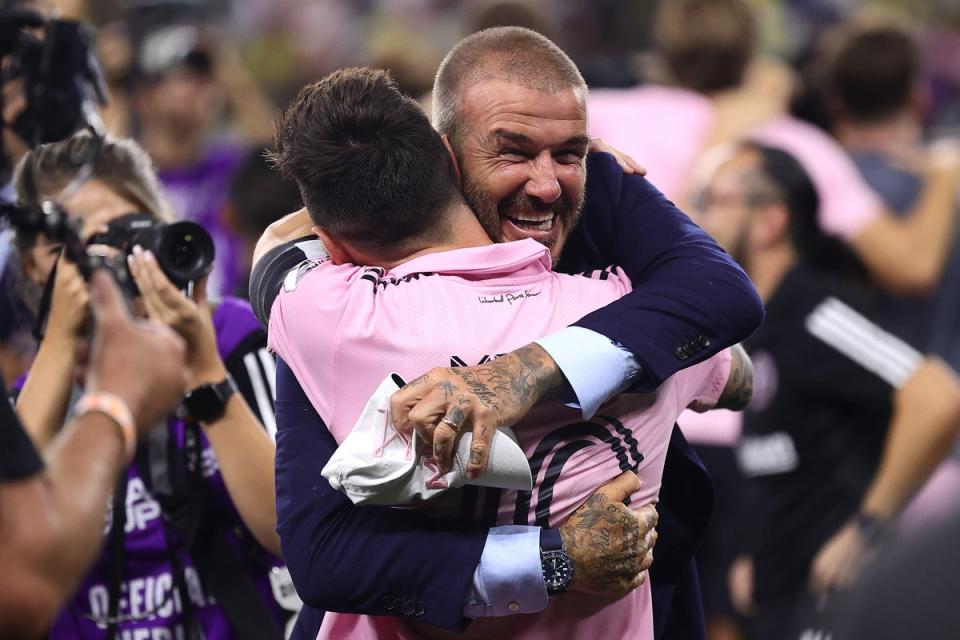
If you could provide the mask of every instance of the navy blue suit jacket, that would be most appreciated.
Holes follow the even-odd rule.
[[[280,361],[277,374],[277,512],[282,551],[305,608],[298,623],[298,637],[313,638],[323,609],[378,615],[416,616],[418,621],[458,630],[467,624],[461,609],[486,540],[486,530],[466,530],[463,524],[427,519],[410,512],[378,507],[355,508],[344,495],[331,489],[319,473],[337,445],[301,390],[289,368]],[[563,253],[559,270],[573,272],[619,264],[632,280],[632,294],[581,319],[577,324],[602,334],[634,352],[644,371],[635,388],[650,391],[672,374],[746,338],[762,321],[763,307],[750,281],[732,259],[643,177],[626,175],[607,153],[589,157],[585,211]],[[703,616],[692,556],[712,509],[712,484],[702,464],[676,428],[668,452],[660,498],[657,551],[651,581],[654,591],[654,614],[658,637],[693,638],[703,637]],[[260,289],[275,287],[277,283],[258,284]],[[254,304],[262,292],[251,291]],[[251,289],[258,286],[255,272]]]

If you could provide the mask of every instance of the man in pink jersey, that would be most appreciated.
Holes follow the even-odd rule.
[[[593,279],[552,273],[550,251],[531,239],[494,245],[461,196],[443,144],[416,103],[400,94],[384,72],[346,69],[304,89],[280,121],[276,161],[283,171],[297,181],[326,252],[290,273],[270,312],[270,346],[291,368],[336,440],[342,442],[384,377],[395,370],[402,378],[457,358],[475,362],[514,349],[529,365],[526,376],[502,383],[521,396],[525,385],[540,385],[535,340],[630,291],[628,279],[617,269],[603,270]],[[655,393],[624,395],[605,405],[593,421],[583,421],[579,412],[555,401],[535,408],[516,428],[518,439],[530,460],[535,490],[499,494],[496,522],[557,526],[593,495],[596,487],[627,470],[635,470],[644,482],[633,501],[655,502],[673,422],[684,408],[742,407],[749,395],[749,363],[739,350],[727,351],[670,377]],[[653,637],[650,591],[646,583],[621,599],[587,593],[590,584],[565,558],[561,544],[557,561],[567,568],[548,578],[552,599],[542,613],[478,620],[468,629],[468,637]],[[328,612],[319,637],[383,638],[444,637],[445,631],[400,620]],[[494,389],[478,379],[471,390],[482,398]],[[456,493],[441,502],[458,510]]]

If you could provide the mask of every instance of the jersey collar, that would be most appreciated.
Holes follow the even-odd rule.
[[[511,275],[527,271],[531,273],[548,272],[552,267],[551,254],[545,246],[534,240],[529,238],[516,241],[431,253],[413,259],[395,267],[388,272],[390,276],[401,277],[415,273],[439,273],[453,275]]]

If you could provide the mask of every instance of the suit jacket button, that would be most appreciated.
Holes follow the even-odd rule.
[[[675,355],[678,359],[682,361],[688,359],[689,355],[687,351],[684,347],[680,347],[675,351]]]
[[[705,336],[701,335],[698,339],[699,344],[702,348],[706,348],[710,346],[711,343],[709,339]]]
[[[420,600],[416,603],[416,607],[413,614],[416,617],[422,617],[425,613],[425,609],[423,604]]]
[[[397,601],[397,597],[392,594],[388,594],[381,599],[381,603],[386,610],[393,610],[394,607]]]
[[[414,602],[410,600],[405,600],[402,605],[401,612],[404,616],[412,616],[414,613],[416,608]]]

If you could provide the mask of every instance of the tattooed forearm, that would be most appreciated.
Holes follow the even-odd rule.
[[[730,375],[726,385],[717,403],[717,407],[738,411],[747,408],[753,394],[753,366],[749,357],[740,345],[735,345],[732,349],[733,358]]]
[[[514,423],[541,399],[557,395],[567,383],[555,362],[543,348],[536,344],[531,344],[483,365],[451,369],[451,373],[460,378],[469,390],[486,408],[491,410],[500,418],[498,426]]]

